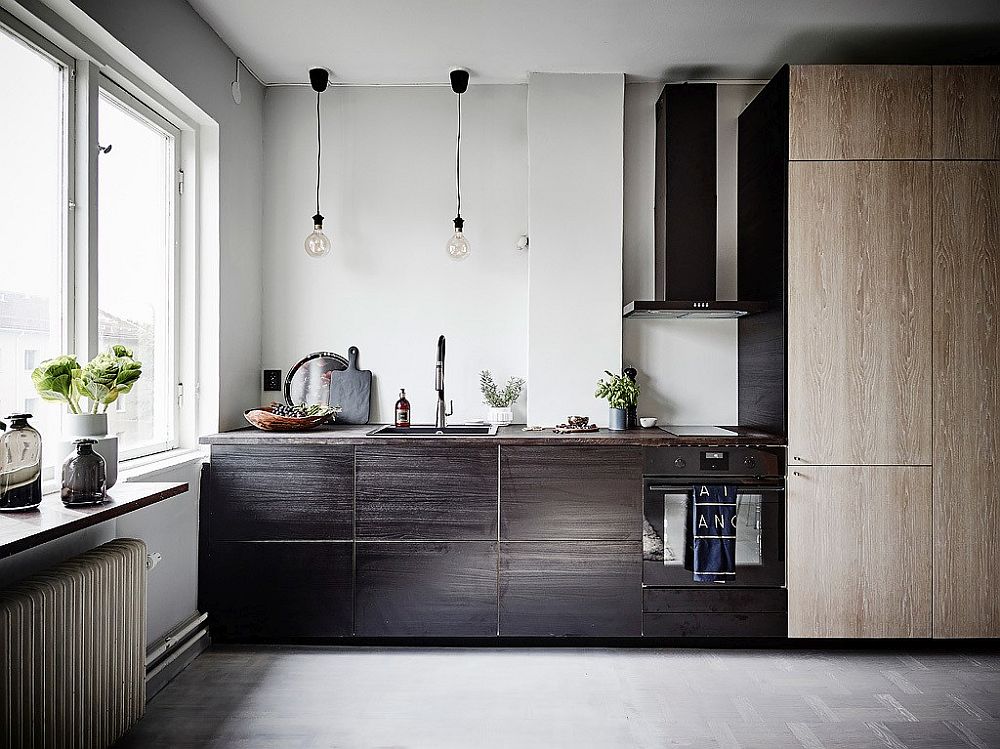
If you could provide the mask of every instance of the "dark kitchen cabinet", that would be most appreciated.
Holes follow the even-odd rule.
[[[209,540],[352,540],[354,489],[354,448],[350,446],[218,445],[213,447],[210,484],[211,494],[207,519]]]
[[[642,599],[641,574],[642,554],[641,541],[624,542],[579,541],[575,542],[503,542],[500,551],[500,636],[581,636],[626,637],[641,635]]]
[[[217,542],[212,544],[207,558],[209,569],[202,579],[209,585],[204,594],[210,617],[213,635],[222,640],[271,639],[345,637],[353,633],[352,588],[352,542],[273,542]]]
[[[358,542],[356,546],[356,635],[388,637],[437,636],[482,637],[497,635],[497,544],[493,542],[443,542]]]
[[[609,447],[587,446],[547,446],[543,447],[501,447],[501,540],[581,540],[586,539],[623,541],[640,539],[642,526],[642,448],[635,446]]]
[[[357,498],[356,536],[358,540],[497,540],[498,449],[496,445],[451,444],[359,446],[356,451]]]

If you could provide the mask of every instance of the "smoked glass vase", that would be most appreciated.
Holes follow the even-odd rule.
[[[40,504],[42,497],[41,477],[42,469],[42,442],[40,434],[28,424],[29,414],[13,414],[7,417],[10,422],[10,429],[0,434],[0,511],[17,511],[34,509]]]
[[[107,501],[107,488],[106,465],[104,458],[94,451],[95,439],[82,438],[74,441],[75,452],[69,455],[62,466],[62,479],[61,498],[65,506],[74,506],[98,504]]]

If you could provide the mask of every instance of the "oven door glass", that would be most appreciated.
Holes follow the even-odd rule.
[[[645,490],[645,514],[643,538],[643,581],[645,585],[700,586],[707,584],[694,581],[691,569],[692,550],[689,530],[690,488],[659,486],[653,481]],[[733,586],[781,586],[784,582],[784,528],[783,493],[777,490],[767,490],[748,487],[738,489],[736,568],[735,580],[727,584]]]

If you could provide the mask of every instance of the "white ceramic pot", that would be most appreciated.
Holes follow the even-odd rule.
[[[95,439],[94,451],[104,458],[106,465],[107,488],[111,488],[117,482],[118,462],[118,436],[108,435],[108,420],[106,412],[98,414],[69,414],[65,416],[63,437],[58,446],[59,454],[57,458],[57,476],[66,457],[75,452],[74,440],[83,437]]]
[[[501,426],[507,425],[513,423],[513,413],[511,408],[494,408],[492,407],[488,409],[488,415],[487,419],[490,424]]]

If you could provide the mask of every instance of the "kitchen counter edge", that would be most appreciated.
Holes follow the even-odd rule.
[[[580,434],[554,434],[549,427],[544,431],[523,432],[521,424],[502,427],[495,436],[440,436],[389,437],[367,436],[378,424],[362,425],[335,425],[302,432],[268,432],[249,427],[203,436],[199,440],[200,444],[217,445],[348,445],[371,444],[376,445],[434,443],[525,445],[664,446],[785,446],[786,440],[780,436],[747,428],[728,426],[724,428],[737,432],[735,436],[675,436],[657,428],[612,432],[603,428],[596,432]]]

